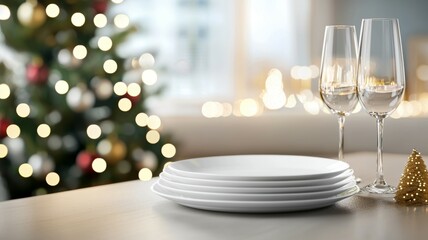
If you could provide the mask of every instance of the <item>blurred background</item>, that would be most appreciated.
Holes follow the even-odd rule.
[[[159,173],[167,162],[192,157],[231,154],[298,154],[336,157],[338,138],[337,120],[322,103],[317,90],[324,26],[335,24],[355,25],[359,33],[361,18],[386,17],[399,18],[407,78],[406,99],[386,122],[384,141],[385,152],[410,153],[413,147],[424,153],[428,140],[428,118],[428,27],[427,2],[422,0],[401,1],[397,0],[302,0],[298,1],[286,0],[117,0],[67,1],[40,0],[10,1],[0,3],[1,44],[0,49],[0,164],[1,170],[0,199],[17,198],[134,179],[148,180]],[[345,153],[360,151],[376,151],[376,122],[359,106],[347,120],[345,134]]]

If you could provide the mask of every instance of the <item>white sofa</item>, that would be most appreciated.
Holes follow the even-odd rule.
[[[199,116],[162,116],[163,127],[162,131],[171,134],[178,150],[176,159],[181,159],[202,156],[234,154],[296,154],[303,155],[336,156],[338,146],[338,124],[335,116],[324,114],[314,116],[306,113],[276,113],[252,118],[238,117],[214,118],[210,119]],[[419,118],[409,118],[395,119],[389,118],[385,119],[384,138],[384,152],[411,154],[412,147],[423,153],[428,151],[428,118],[421,117]],[[366,151],[376,151],[376,120],[365,113],[361,112],[347,117],[345,125],[345,158],[347,152]]]

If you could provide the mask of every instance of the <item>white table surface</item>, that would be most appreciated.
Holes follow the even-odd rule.
[[[332,206],[316,210],[290,213],[260,214],[238,214],[203,211],[180,206],[156,195],[150,191],[150,187],[156,178],[148,182],[133,181],[22,199],[0,202],[0,239],[146,239],[298,239],[428,239],[428,206],[409,207],[397,205],[393,201],[356,196],[339,202]],[[359,152],[345,155],[357,174],[363,179],[363,184],[373,180],[375,175],[375,153],[363,153]],[[385,154],[385,174],[390,183],[396,185],[407,161],[407,155]]]

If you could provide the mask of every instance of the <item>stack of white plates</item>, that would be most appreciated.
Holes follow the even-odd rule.
[[[281,212],[307,210],[328,206],[356,194],[359,190],[352,171],[347,163],[331,159],[315,157],[282,155],[235,155],[233,156],[223,156],[200,158],[179,161],[169,164],[160,175],[160,179],[151,187],[154,192],[163,197],[185,206],[207,210],[231,212]]]

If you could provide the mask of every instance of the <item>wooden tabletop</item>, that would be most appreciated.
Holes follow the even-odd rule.
[[[149,190],[155,179],[148,182],[133,181],[28,198],[2,202],[0,204],[0,239],[188,239],[329,239],[426,239],[428,235],[428,207],[423,206],[415,207],[400,206],[390,200],[354,196],[339,202],[332,206],[316,210],[290,213],[260,214],[238,214],[203,211],[180,206],[156,195]],[[361,177],[364,184],[373,180],[375,175],[375,153],[353,153],[346,156],[357,176]],[[407,161],[407,155],[385,154],[385,174],[390,183],[396,185]]]

